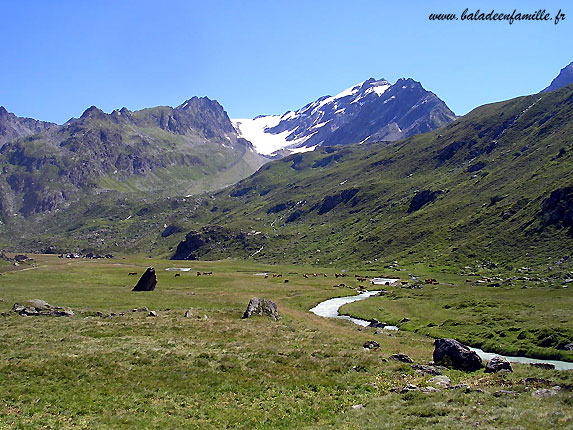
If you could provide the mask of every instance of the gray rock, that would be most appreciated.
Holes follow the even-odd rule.
[[[193,315],[191,309],[188,309],[185,313],[185,318],[191,318]]]
[[[413,361],[410,357],[405,354],[401,353],[397,353],[399,354],[393,354],[388,358],[397,361],[399,361],[405,363],[413,363]]]
[[[272,319],[278,320],[279,316],[276,304],[270,300],[262,298],[251,298],[246,310],[242,318],[248,318],[254,315],[268,316],[274,318]]]
[[[435,385],[439,387],[448,387],[452,384],[450,378],[444,375],[439,375],[430,379],[428,382]]]
[[[70,309],[61,307],[53,306],[46,302],[38,299],[34,299],[29,301],[28,301],[26,305],[22,305],[15,303],[12,310],[20,315],[25,316],[53,316],[57,317],[61,316],[72,317],[74,316],[74,312]]]
[[[573,351],[573,342],[571,343],[567,343],[569,344],[564,345],[562,349],[568,351]]]
[[[509,372],[513,372],[510,362],[506,359],[499,356],[494,356],[487,364],[485,370],[486,373],[495,373],[503,371]]]
[[[474,371],[483,368],[483,364],[477,353],[471,351],[468,347],[453,339],[444,338],[442,339],[436,339],[434,343],[435,347],[433,354],[433,359],[435,363],[440,364],[460,370],[469,371]]]
[[[142,276],[132,291],[137,291],[135,292],[144,291],[153,291],[157,284],[157,280],[155,270],[153,267],[149,267],[146,271]]]
[[[371,319],[369,324],[368,327],[378,328],[382,328],[387,325],[386,324],[382,322],[380,322],[376,319]]]
[[[533,397],[540,398],[550,397],[556,395],[561,391],[561,387],[559,386],[555,386],[550,389],[543,389],[535,390],[532,394]]]
[[[432,366],[417,364],[415,364],[411,366],[417,373],[421,373],[423,375],[425,374],[437,376],[443,374],[441,370],[440,370],[438,366]]]

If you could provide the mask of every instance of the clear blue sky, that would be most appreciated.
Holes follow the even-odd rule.
[[[18,115],[61,123],[78,116],[89,106],[95,105],[107,112],[124,106],[131,110],[160,105],[174,106],[195,95],[218,99],[232,118],[252,117],[259,114],[275,114],[298,108],[322,95],[334,94],[370,77],[385,78],[393,82],[400,77],[413,77],[444,100],[456,114],[464,114],[478,105],[536,92],[547,86],[563,67],[573,61],[573,5],[565,1],[404,1],[391,3],[387,1],[258,0],[144,1],[103,0],[97,1],[53,1],[0,0],[1,55],[0,72],[0,104]],[[434,12],[450,12],[460,15],[467,6],[471,10],[510,12],[515,8],[524,13],[546,8],[553,17],[561,7],[567,18],[557,25],[550,22],[430,22],[427,17]]]

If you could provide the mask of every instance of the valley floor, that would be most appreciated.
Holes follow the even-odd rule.
[[[514,338],[514,326],[528,331],[520,341],[534,343],[535,328],[546,324],[549,317],[557,320],[565,336],[571,329],[570,311],[573,294],[564,288],[526,289],[516,286],[500,289],[466,283],[462,276],[434,274],[429,268],[411,268],[440,282],[417,289],[387,287],[390,297],[379,297],[348,305],[351,314],[398,324],[405,315],[410,319],[397,333],[358,327],[348,321],[322,318],[307,311],[318,303],[332,297],[357,294],[353,289],[334,285],[359,286],[353,272],[341,279],[334,278],[343,268],[323,269],[307,266],[269,266],[234,260],[211,262],[154,260],[136,257],[118,257],[106,260],[62,259],[52,255],[38,255],[18,266],[0,265],[0,323],[2,338],[0,345],[0,429],[134,428],[261,429],[457,428],[470,425],[480,428],[565,428],[573,426],[573,373],[513,364],[514,373],[492,374],[444,370],[452,385],[464,387],[425,393],[419,390],[401,392],[406,385],[435,386],[430,375],[418,373],[410,364],[389,359],[391,354],[405,353],[418,365],[432,361],[433,339],[427,335],[459,337],[464,321],[473,326],[480,311],[497,324],[469,333],[477,338],[493,327],[494,339],[503,339],[501,327]],[[74,310],[74,317],[21,316],[12,311],[13,304],[36,298]],[[277,321],[267,317],[241,318],[251,297],[263,297],[275,301],[281,318]],[[148,266],[155,267],[159,282],[155,291],[137,293],[130,291]],[[381,347],[366,350],[362,344],[374,339]],[[364,277],[397,273],[362,272]],[[520,322],[527,302],[528,323]],[[188,268],[192,270],[168,272],[167,268]],[[403,271],[397,275],[408,280]]]

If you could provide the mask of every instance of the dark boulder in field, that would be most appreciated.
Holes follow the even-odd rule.
[[[274,318],[272,319],[278,320],[279,316],[276,304],[270,300],[262,298],[251,298],[244,314],[242,318],[248,318],[254,315],[268,316]]]
[[[132,291],[153,291],[157,284],[157,280],[155,270],[153,267],[149,267],[142,276]]]
[[[503,371],[508,372],[513,372],[510,362],[506,359],[499,356],[494,356],[487,364],[485,370],[486,373],[495,373]]]
[[[478,354],[456,340],[447,338],[443,338],[441,339],[436,339],[434,343],[435,347],[433,354],[433,359],[435,363],[455,368],[455,369],[467,371],[473,371],[481,369],[484,366]]]

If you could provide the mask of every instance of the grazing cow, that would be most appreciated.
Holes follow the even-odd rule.
[[[180,277],[180,275],[181,274],[178,273],[174,274],[174,277]]]
[[[307,274],[303,274],[303,277],[307,279],[308,279],[308,275]]]
[[[324,277],[328,277],[326,273],[325,272]]]
[[[278,276],[275,274],[273,274],[273,278],[276,278]]]
[[[201,276],[201,272],[198,271],[197,274],[197,276]]]
[[[204,272],[201,274],[206,275],[211,275],[214,273],[212,272]]]
[[[282,274],[277,274],[277,278],[280,277],[282,277]]]
[[[288,283],[289,281],[290,280],[286,279],[285,278],[284,283]]]
[[[128,276],[132,276],[137,275],[137,272],[130,272],[129,271]]]
[[[319,276],[315,273],[312,274],[313,277],[316,277]]]
[[[265,274],[264,279],[268,279],[268,277],[270,276],[266,275]]]

